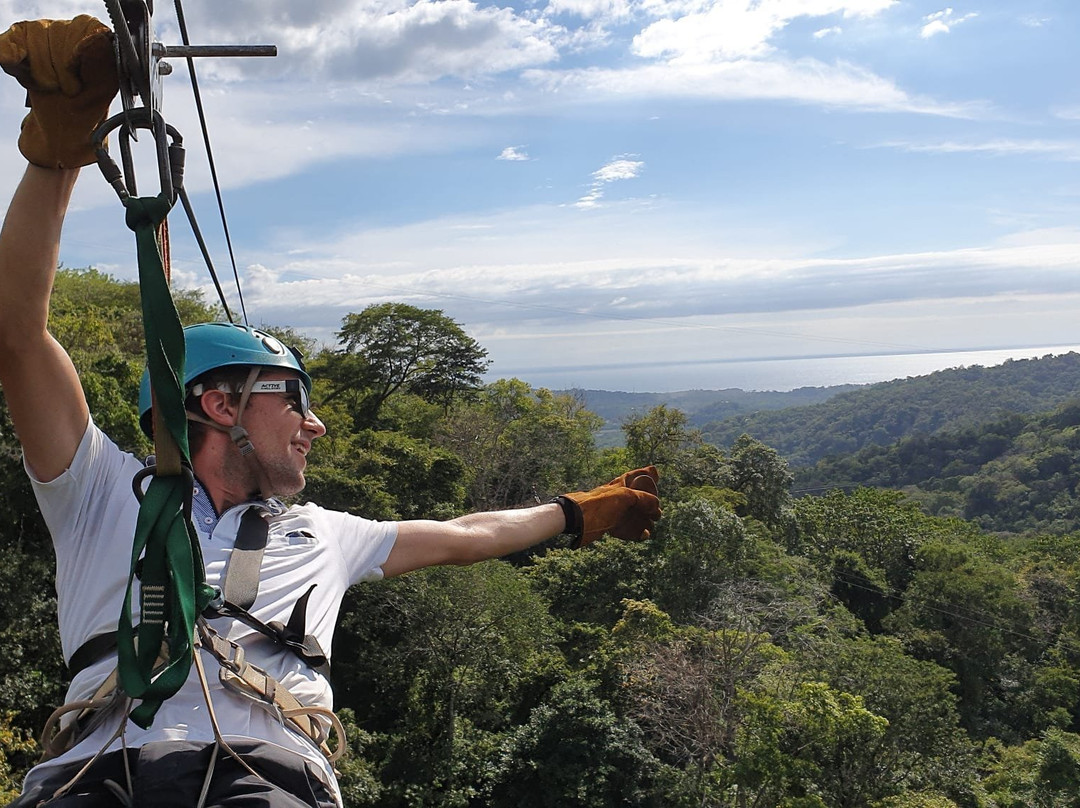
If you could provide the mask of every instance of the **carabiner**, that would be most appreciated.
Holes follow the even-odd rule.
[[[194,475],[190,467],[185,464],[181,467],[185,485],[182,511],[186,520],[191,521],[195,481]],[[137,501],[141,504],[146,495],[141,484],[149,477],[157,476],[157,465],[151,464],[139,470],[132,478],[132,488]]]
[[[105,121],[93,132],[92,141],[96,152],[98,165],[105,178],[115,190],[121,201],[138,194],[131,151],[131,128],[152,130],[156,150],[160,188],[160,192],[170,203],[174,203],[183,184],[184,162],[184,152],[181,134],[174,127],[166,123],[160,112],[138,108],[117,114]],[[123,127],[118,136],[124,170],[120,169],[109,154],[106,142],[108,134]]]

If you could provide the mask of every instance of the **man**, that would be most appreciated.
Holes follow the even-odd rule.
[[[645,538],[660,513],[653,469],[633,471],[605,486],[529,509],[474,514],[445,522],[377,523],[311,505],[286,507],[274,498],[301,492],[309,449],[326,429],[309,407],[310,379],[295,355],[270,336],[229,324],[204,324],[187,329],[186,387],[196,482],[192,511],[209,582],[245,604],[207,622],[191,675],[145,729],[126,719],[131,703],[106,683],[117,662],[111,638],[123,602],[138,504],[130,484],[143,465],[117,448],[93,423],[72,360],[46,329],[63,220],[80,166],[93,161],[87,135],[105,116],[116,87],[108,29],[89,16],[71,21],[19,23],[0,37],[0,64],[29,88],[31,105],[18,145],[30,162],[8,209],[0,240],[0,381],[23,448],[24,458],[57,554],[58,611],[63,649],[74,673],[67,700],[76,707],[61,720],[66,747],[31,771],[16,805],[95,806],[115,805],[334,806],[341,800],[324,743],[333,698],[321,656],[330,647],[338,610],[348,585],[441,564],[466,564],[506,555],[567,531],[588,542],[607,531],[624,538]],[[235,560],[249,557],[247,523],[263,525],[255,566]],[[148,425],[151,401],[144,392],[139,414]]]

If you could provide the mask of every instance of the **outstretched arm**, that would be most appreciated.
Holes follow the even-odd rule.
[[[548,504],[532,508],[471,514],[448,521],[413,520],[400,523],[396,543],[383,567],[384,577],[391,577],[425,567],[440,565],[465,565],[523,550],[563,532],[566,518],[558,504]]]
[[[523,550],[561,533],[568,532],[578,535],[577,547],[589,543],[606,533],[621,539],[638,540],[649,538],[654,522],[662,516],[657,491],[658,473],[652,466],[632,471],[590,491],[573,493],[557,498],[560,504],[552,503],[531,508],[471,514],[444,522],[417,520],[400,523],[396,542],[383,569],[384,576],[391,577],[424,567],[440,565],[466,565]]]
[[[86,429],[88,409],[75,368],[64,350],[47,330],[49,302],[58,261],[61,228],[78,170],[48,169],[30,164],[11,202],[0,235],[0,382],[28,465],[39,479],[52,480],[67,468]]]

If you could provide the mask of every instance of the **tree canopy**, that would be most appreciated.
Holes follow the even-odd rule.
[[[486,351],[455,322],[438,310],[428,310],[401,303],[372,304],[361,312],[346,315],[337,334],[342,347],[318,367],[331,384],[326,400],[346,395],[352,399],[357,423],[375,423],[386,400],[398,392],[413,394],[426,401],[447,406],[457,397],[478,387],[487,368]]]
[[[664,514],[650,542],[599,541],[577,552],[558,538],[516,557],[465,568],[436,569],[355,587],[348,593],[334,647],[336,700],[353,750],[340,764],[346,806],[432,806],[685,806],[814,808],[999,808],[1075,805],[1080,785],[1080,534],[1066,530],[999,531],[1021,493],[1045,491],[1054,508],[1068,508],[1075,413],[1070,409],[993,421],[958,462],[992,464],[996,489],[958,486],[964,497],[938,515],[927,513],[925,497],[870,486],[792,497],[793,476],[783,451],[757,435],[736,434],[717,446],[670,405],[629,418],[623,448],[597,448],[598,419],[577,395],[554,393],[513,378],[482,383],[485,353],[441,312],[388,303],[344,318],[341,346],[314,352],[315,405],[330,431],[312,447],[307,498],[374,518],[444,518],[482,507],[526,507],[541,498],[602,483],[639,461],[658,464]],[[0,637],[0,797],[12,797],[37,750],[33,737],[67,685],[57,638],[50,544],[27,483],[6,410],[0,407],[0,551]],[[62,271],[53,327],[71,347],[95,417],[134,452],[147,448],[134,426],[135,388],[141,363],[134,289],[92,269]],[[214,316],[194,295],[180,302],[190,320]],[[933,453],[910,451],[892,466],[918,468]],[[456,360],[437,369],[435,356]]]

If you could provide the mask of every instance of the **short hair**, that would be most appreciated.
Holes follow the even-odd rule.
[[[204,390],[226,388],[229,392],[230,400],[233,405],[239,404],[241,394],[237,392],[247,379],[251,369],[250,366],[231,365],[212,369],[193,379],[186,392],[185,407],[189,412],[204,418],[208,417],[201,403],[201,395],[194,395],[191,391],[198,385],[203,385]],[[188,439],[190,452],[193,456],[200,450],[206,439],[207,431],[213,428],[206,424],[188,419]]]

